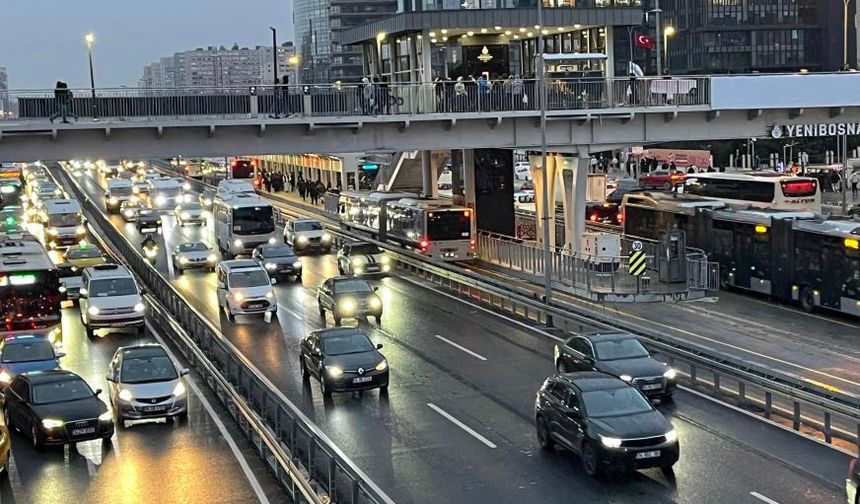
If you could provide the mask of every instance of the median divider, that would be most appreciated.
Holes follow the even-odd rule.
[[[140,255],[139,250],[114,228],[103,213],[66,171],[61,169],[54,174],[81,204],[90,224],[103,238],[106,252],[113,251],[113,255],[133,272],[147,292],[146,296],[150,309],[148,320],[170,339],[218,397],[292,501],[319,504],[333,502],[355,504],[394,504],[392,500],[377,486],[305,415],[235,347],[221,333],[206,317],[188,304],[180,293],[153,267]]]

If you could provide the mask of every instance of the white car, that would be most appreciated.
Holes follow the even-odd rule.
[[[186,202],[176,206],[174,213],[177,222],[182,228],[187,224],[205,225],[206,221],[202,206],[196,202]]]
[[[391,271],[391,259],[386,255],[374,244],[366,242],[356,242],[343,245],[337,255],[338,270],[341,275],[355,276],[376,275],[384,275]]]
[[[130,272],[123,266],[115,264],[103,264],[84,268],[79,302],[82,323],[85,327],[87,335],[93,337],[98,329],[113,329],[134,328],[141,337],[145,331],[144,317],[145,309],[139,288]]]
[[[217,280],[217,297],[220,309],[224,311],[229,321],[234,322],[236,315],[249,315],[270,313],[274,319],[277,315],[277,309],[278,305],[272,285],[276,283],[276,279],[270,278],[265,269],[253,260],[242,259],[224,261],[219,264]]]
[[[211,272],[214,272],[217,265],[218,257],[204,242],[192,242],[178,245],[174,248],[173,257],[173,261],[174,269],[177,275],[181,275],[185,270],[192,269],[207,269]]]
[[[531,168],[529,162],[516,162],[514,165],[514,173],[516,180],[524,181],[531,179]]]
[[[320,251],[326,253],[330,251],[332,244],[332,238],[331,234],[325,231],[320,221],[315,219],[303,218],[299,218],[287,222],[284,228],[284,242],[292,247],[298,253],[306,251]]]

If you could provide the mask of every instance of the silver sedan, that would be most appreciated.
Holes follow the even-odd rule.
[[[177,275],[181,275],[185,270],[192,269],[207,269],[211,272],[214,272],[218,259],[217,255],[203,242],[190,242],[176,246],[173,253],[173,263],[174,269]]]
[[[117,424],[122,428],[127,420],[136,420],[149,418],[170,417],[187,418],[187,392],[183,377],[189,370],[179,368],[159,344],[145,344],[135,346],[120,347],[116,352],[110,364],[107,377],[110,400]]]

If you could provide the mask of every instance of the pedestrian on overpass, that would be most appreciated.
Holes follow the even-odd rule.
[[[56,109],[49,119],[52,124],[55,119],[62,117],[62,123],[69,123],[68,118],[70,116],[74,118],[76,122],[79,118],[70,110],[72,102],[73,94],[68,88],[67,83],[57,80],[54,92]]]

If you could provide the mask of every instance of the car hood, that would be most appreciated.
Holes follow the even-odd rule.
[[[296,231],[295,234],[296,237],[317,238],[321,238],[325,234],[325,230],[313,230],[309,231]]]
[[[231,288],[231,291],[236,292],[241,292],[247,298],[256,298],[263,297],[269,292],[273,290],[271,285],[262,285],[264,286],[246,287],[239,288],[235,287]]]
[[[379,351],[374,349],[372,351],[350,354],[330,356],[326,356],[324,360],[324,365],[329,366],[337,366],[343,369],[356,369],[360,367],[366,370],[372,370],[385,358]]]
[[[50,418],[55,418],[65,422],[96,418],[103,413],[107,411],[107,406],[100,400],[97,397],[93,396],[88,398],[71,401],[47,404],[34,404],[32,407],[40,419]]]
[[[180,214],[186,214],[190,217],[194,218],[202,216],[203,212],[202,210],[180,210]]]
[[[15,375],[28,372],[41,371],[59,368],[59,362],[55,358],[46,360],[23,362],[13,362],[3,363],[0,365],[0,369],[4,369]]]
[[[138,212],[138,217],[140,222],[143,223],[156,223],[161,221],[159,220],[161,220],[159,215],[142,215]]]
[[[665,371],[668,370],[668,366],[651,357],[644,357],[640,358],[622,359],[608,361],[597,361],[595,367],[600,371],[617,376],[626,374],[634,378],[662,376]]]
[[[349,298],[353,299],[357,301],[363,301],[371,299],[378,296],[373,292],[357,292],[353,293],[346,293],[336,294],[333,296],[336,301],[339,302],[345,299]]]
[[[185,252],[180,252],[176,253],[177,258],[198,259],[206,259],[213,251],[187,251]]]
[[[280,257],[265,258],[261,258],[261,264],[271,263],[279,265],[284,264],[292,265],[294,263],[298,260],[298,256],[278,256]]]
[[[121,388],[129,390],[134,398],[144,398],[170,396],[180,379],[176,379],[147,383],[120,383]]]
[[[97,297],[91,297],[88,299],[90,306],[95,306],[101,309],[122,308],[127,308],[132,307],[137,303],[141,301],[140,295],[135,294],[136,295]]]
[[[652,437],[664,435],[672,429],[671,423],[657,410],[653,410],[631,415],[616,416],[601,418],[589,418],[589,422],[596,432],[605,436],[616,437],[623,439],[631,439]]]

